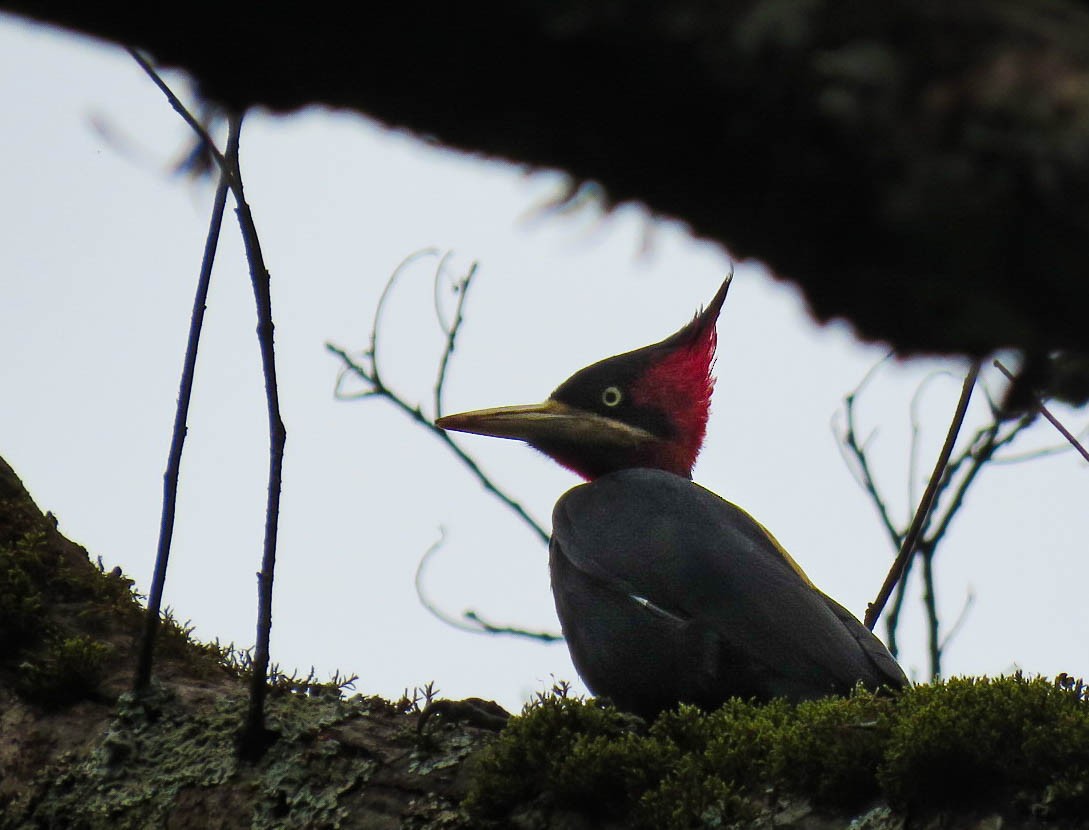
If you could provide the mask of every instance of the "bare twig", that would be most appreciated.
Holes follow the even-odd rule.
[[[249,266],[258,318],[257,332],[264,376],[270,440],[269,475],[262,563],[258,578],[258,616],[250,700],[246,721],[240,737],[240,752],[247,758],[259,758],[271,743],[273,735],[264,725],[264,711],[269,663],[269,644],[272,621],[272,597],[283,461],[286,432],[280,415],[274,351],[274,329],[271,307],[270,280],[250,208],[246,201],[240,171],[237,137],[232,147],[233,152],[227,157],[217,149],[204,128],[182,103],[147,60],[131,47],[128,51],[167,98],[171,105],[196,133],[216,162],[235,199],[237,216]],[[242,114],[229,117],[231,135],[241,131]]]
[[[935,528],[927,537],[934,544],[943,537],[963,503],[967,491],[984,466],[990,462],[996,451],[1009,444],[1036,419],[1033,413],[1027,413],[1018,418],[1004,434],[1000,434],[1000,422],[996,420],[989,427],[982,429],[965,454],[958,459],[958,463],[967,460],[968,464],[967,470],[961,478]]]
[[[865,625],[872,630],[905,566],[907,560],[914,552],[920,534],[931,510],[941,480],[944,474],[969,403],[980,369],[980,361],[975,361],[966,376],[959,401],[944,444],[927,487],[897,556],[876,599],[866,610]]]
[[[468,610],[462,613],[465,619],[475,622],[479,625],[482,632],[494,635],[508,635],[537,640],[549,644],[563,641],[564,639],[562,635],[546,631],[530,631],[522,628],[495,624],[482,617],[476,610]]]
[[[1039,459],[1067,453],[1075,449],[1070,443],[1062,443],[1018,453],[1009,453],[993,457],[990,462],[995,465],[1015,465]],[[1080,442],[1089,436],[1089,426],[1078,433],[1076,437]]]
[[[939,644],[939,651],[943,652],[950,643],[960,631],[975,601],[975,593],[970,588],[966,595],[964,603],[955,621]]]
[[[532,631],[518,627],[498,625],[490,622],[483,618],[474,610],[465,610],[459,618],[442,610],[430,598],[424,588],[423,576],[433,557],[441,548],[445,540],[445,531],[440,528],[440,538],[429,547],[418,563],[415,575],[415,589],[420,602],[428,612],[444,623],[459,630],[477,634],[517,636],[549,643],[562,641],[563,637],[554,633],[545,631]]]
[[[187,431],[187,418],[192,395],[199,344],[213,266],[217,249],[228,190],[228,177],[221,173],[216,191],[193,304],[187,345],[184,358],[173,430],[164,479],[164,489],[158,545],[134,680],[134,690],[138,692],[145,690],[150,682],[153,660],[154,644],[160,621],[160,612],[168,565],[174,527],[180,465]],[[227,141],[228,154],[237,152],[239,134],[237,130],[231,130]]]
[[[197,135],[202,146],[213,158],[220,170],[221,175],[225,175],[230,183],[232,192],[237,196],[232,166],[215,145],[204,126],[200,122],[189,110],[169,87],[148,60],[137,50],[131,47],[126,47],[128,52],[155,84],[164,94],[172,107]]]
[[[1008,421],[985,385],[981,388],[991,413],[991,421],[975,431],[959,453],[950,455],[940,473],[930,479],[928,490],[933,489],[930,506],[911,546],[924,561],[921,576],[931,674],[939,677],[942,672],[941,662],[945,648],[960,630],[972,605],[971,597],[946,635],[941,638],[936,595],[935,559],[940,544],[964,503],[966,495],[984,467],[994,462],[998,453],[1009,445],[1035,421],[1035,412],[1025,413],[1012,422]],[[839,437],[840,447],[858,482],[877,509],[898,552],[907,545],[906,535],[892,523],[884,499],[878,489],[867,458],[868,445],[857,442],[854,405],[856,396],[869,378],[869,373],[859,388],[845,399],[847,427]],[[908,576],[917,557],[909,554],[895,583],[895,594],[885,619],[887,639],[890,651],[895,657],[898,653],[897,630],[908,589]],[[926,388],[938,373],[927,376],[917,389],[911,399],[910,414],[912,435],[909,456],[909,477],[913,483],[920,433],[919,407]]]
[[[1040,412],[1052,425],[1082,456],[1085,460],[1089,462],[1089,452],[1065,426],[1052,414],[1041,400],[1034,398]],[[997,359],[992,362],[1011,382],[1015,380],[1013,374]]]
[[[898,656],[899,649],[897,635],[899,621],[908,588],[908,581],[914,561],[914,557],[908,559],[900,579],[896,587],[896,591],[891,610],[886,616],[886,630],[887,644],[890,652],[894,657]],[[899,549],[897,544],[893,549]]]
[[[917,547],[918,557],[922,563],[923,593],[923,603],[926,611],[928,648],[930,661],[930,674],[933,679],[941,676],[941,658],[939,626],[939,618],[937,609],[936,586],[933,570],[933,563],[935,548],[931,545],[925,542]]]
[[[439,440],[443,442],[480,482],[484,488],[510,509],[547,545],[550,536],[539,523],[531,517],[524,507],[501,490],[481,469],[474,459],[463,450],[450,438],[448,433],[438,428],[422,412],[418,406],[411,406],[382,384],[377,381],[377,376],[358,363],[344,351],[335,345],[327,343],[325,348],[344,362],[342,377],[348,372],[376,385],[363,396],[369,397],[374,396],[384,398]],[[340,399],[351,399],[356,396],[337,394]],[[342,381],[338,378],[338,387]]]
[[[849,468],[861,487],[866,491],[875,507],[894,548],[898,548],[902,540],[902,533],[896,528],[887,505],[880,493],[869,463],[866,447],[870,439],[860,443],[857,438],[855,408],[858,397],[870,380],[877,369],[883,364],[887,357],[871,368],[852,392],[844,399],[845,419],[844,430],[837,443],[844,455]]]
[[[545,545],[549,542],[549,535],[542,525],[533,518],[521,504],[509,496],[484,473],[475,460],[460,447],[447,432],[436,427],[431,419],[424,415],[419,405],[411,405],[385,382],[381,373],[378,357],[379,334],[385,302],[392,288],[407,265],[424,255],[435,255],[433,248],[410,255],[395,269],[383,290],[376,310],[370,337],[370,347],[360,362],[343,349],[331,343],[326,343],[326,349],[344,363],[336,383],[335,395],[339,399],[357,399],[363,397],[379,397],[385,399],[444,444],[470,471],[487,491],[498,499],[530,528]],[[463,320],[462,313],[467,293],[476,269],[474,265],[460,284],[460,294],[454,320],[447,331],[446,347],[437,377],[434,399],[437,407],[442,403],[442,386],[445,381],[450,353]],[[358,377],[368,385],[363,393],[352,394],[341,392],[345,379],[350,376]]]
[[[398,265],[384,287],[377,304],[371,330],[369,350],[359,358],[354,358],[341,348],[330,343],[326,344],[327,351],[339,357],[343,365],[336,382],[335,395],[339,400],[378,397],[386,400],[445,445],[470,471],[487,491],[498,499],[530,528],[544,544],[548,543],[549,535],[543,526],[530,516],[525,508],[501,489],[484,473],[475,460],[452,439],[450,433],[440,429],[423,412],[420,406],[410,404],[387,384],[381,372],[379,358],[380,331],[386,302],[394,286],[408,265],[425,256],[434,256],[439,253],[434,249],[425,249],[409,256]],[[454,282],[454,289],[458,296],[453,316],[448,325],[444,319],[438,297],[438,286],[450,257],[448,253],[440,257],[435,277],[435,309],[440,328],[446,336],[444,349],[439,362],[433,392],[433,403],[436,418],[443,414],[445,385],[458,334],[465,319],[463,310],[478,266],[474,263],[462,278]],[[523,628],[493,624],[473,610],[464,611],[460,618],[440,610],[424,593],[422,580],[424,572],[441,545],[441,538],[421,557],[416,574],[416,590],[422,604],[436,617],[451,626],[471,633],[503,634],[550,642],[560,641],[562,636],[549,632],[530,631]],[[365,383],[363,392],[349,393],[342,391],[347,377],[356,377]]]
[[[908,514],[916,504],[917,506],[916,489],[918,454],[918,449],[920,433],[920,423],[918,411],[923,397],[931,382],[942,376],[949,377],[953,375],[947,371],[932,372],[919,384],[912,397],[910,405],[910,414],[911,434],[907,480],[908,484]]]
[[[250,697],[246,720],[240,739],[240,750],[245,758],[260,758],[274,737],[264,724],[264,704],[267,692],[267,678],[272,620],[272,602],[282,476],[286,431],[280,413],[275,355],[270,276],[266,266],[251,210],[245,199],[237,148],[228,160],[234,172],[234,192],[236,199],[236,211],[248,262],[258,318],[257,332],[264,380],[270,445],[268,484],[262,564],[258,577],[258,613]],[[232,130],[240,129],[241,115],[231,117]]]
[[[444,414],[443,396],[446,377],[450,359],[455,349],[457,335],[464,320],[464,305],[472,281],[476,273],[478,265],[474,262],[470,267],[464,278],[454,286],[458,293],[458,297],[453,320],[447,329],[447,341],[440,362],[434,390],[434,403],[436,420]],[[440,272],[442,263],[440,261]]]

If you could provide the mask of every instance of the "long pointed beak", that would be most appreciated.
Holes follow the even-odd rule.
[[[656,438],[652,433],[610,418],[570,406],[550,398],[539,404],[501,407],[466,412],[442,417],[434,423],[442,429],[496,437],[521,440],[531,443],[562,441],[575,443],[602,444],[617,446],[634,446]]]

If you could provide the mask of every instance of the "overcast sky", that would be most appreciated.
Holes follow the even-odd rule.
[[[382,401],[336,402],[332,394],[338,366],[323,343],[363,349],[380,290],[396,264],[418,249],[453,250],[453,271],[480,263],[446,390],[448,411],[540,400],[578,367],[670,335],[710,299],[731,263],[727,252],[631,205],[603,217],[592,206],[570,215],[541,215],[539,209],[562,185],[560,176],[448,153],[350,114],[313,109],[289,117],[247,116],[242,143],[242,171],[272,277],[282,406],[288,433],[276,591],[272,659],[286,668],[360,674],[359,691],[392,695],[432,680],[449,697],[480,695],[513,708],[555,679],[576,679],[564,646],[460,633],[438,621],[417,601],[415,565],[445,528],[445,542],[423,577],[429,595],[450,614],[470,608],[499,623],[556,630],[544,547],[467,475],[441,444]],[[214,188],[170,172],[191,138],[161,95],[122,50],[0,18],[0,423],[0,448],[43,509],[54,511],[65,534],[131,575],[146,592],[157,540],[162,483],[188,321]],[[886,350],[856,343],[846,325],[814,326],[794,288],[775,282],[757,264],[741,263],[719,326],[718,389],[696,480],[749,510],[777,536],[817,584],[860,616],[878,589],[892,555],[874,511],[848,473],[829,426],[843,399]],[[938,556],[939,603],[947,626],[972,592],[976,600],[946,656],[946,673],[1089,671],[1087,465],[1071,454],[985,471]],[[200,354],[166,602],[204,638],[252,645],[267,470],[267,433],[251,289],[234,223],[225,224]],[[943,370],[922,399],[917,490],[934,462],[966,365],[950,360],[891,364],[881,370],[858,403],[878,476],[899,523],[908,521],[908,404],[921,379]],[[381,366],[388,382],[430,414],[431,388],[443,340],[431,304],[435,257],[415,262],[390,302]],[[516,442],[465,436],[461,444],[546,526],[555,499],[577,479]],[[916,589],[901,632],[904,668],[916,678],[926,673],[925,640]],[[1019,449],[1052,445],[1058,438],[1044,425],[1032,428]],[[1056,408],[1074,429],[1086,416]],[[987,413],[977,398],[970,415],[976,425]]]

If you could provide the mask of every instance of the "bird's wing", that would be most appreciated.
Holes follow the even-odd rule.
[[[856,621],[853,628],[842,616],[853,617],[812,587],[767,531],[744,511],[686,479],[656,470],[632,469],[611,474],[567,492],[554,511],[553,557],[562,556],[572,569],[595,581],[716,634],[728,665],[715,671],[750,671],[774,694],[812,698],[822,691],[845,691],[861,680],[868,685],[903,685],[902,674],[891,657],[876,660],[873,652],[885,652],[884,646]]]
[[[908,685],[908,680],[902,669],[882,642],[848,610],[827,595],[821,593],[821,597],[843,625],[848,634],[856,640],[868,659],[873,663],[877,671],[889,678],[886,683],[895,687]]]

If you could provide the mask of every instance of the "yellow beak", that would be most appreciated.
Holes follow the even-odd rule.
[[[560,441],[573,444],[591,444],[619,446],[634,446],[657,439],[652,433],[618,420],[576,408],[550,398],[541,404],[500,407],[473,411],[438,418],[436,425],[443,429],[496,437],[522,440],[531,443]]]

